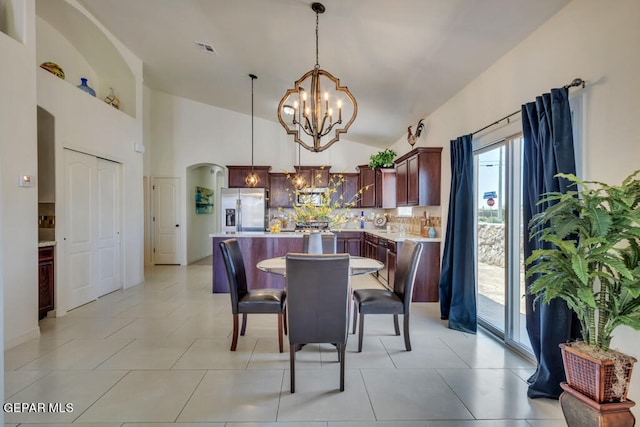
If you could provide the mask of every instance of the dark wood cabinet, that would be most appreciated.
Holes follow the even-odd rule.
[[[285,208],[291,208],[293,204],[293,186],[291,180],[288,178],[286,173],[270,173],[270,191],[269,195],[270,200],[269,207],[274,208],[282,207]]]
[[[304,177],[307,186],[312,187],[320,188],[328,186],[329,180],[330,170],[330,166],[294,166],[297,173]]]
[[[248,173],[251,171],[252,167],[250,166],[227,166],[228,172],[228,188],[246,188],[245,179]],[[259,182],[258,187],[263,188],[270,188],[269,172],[271,168],[270,166],[254,166],[253,169],[258,176],[260,181]]]
[[[420,147],[415,149],[395,160],[396,168],[396,196],[397,206],[426,206],[440,205],[441,197],[440,193],[441,187],[441,155],[442,147]]]
[[[378,237],[372,234],[368,233],[364,233],[364,251],[363,256],[369,258],[374,259],[378,259]]]
[[[336,192],[331,194],[331,204],[334,205],[350,207],[359,207],[358,201],[359,181],[359,173],[343,173],[341,174],[330,174],[330,179],[335,183],[342,181],[340,184],[336,186]],[[354,202],[354,206],[349,205]]]
[[[368,165],[362,165],[358,167],[360,178],[360,186],[363,190],[360,200],[360,207],[364,208],[371,207],[375,207],[376,196],[375,191],[375,170],[370,168]]]
[[[440,242],[420,242],[423,248],[416,275],[413,294],[412,301],[417,302],[439,302],[440,255]],[[402,246],[402,241],[394,242],[390,241],[388,250],[387,259],[388,276],[389,284],[392,288],[397,268],[397,258]]]
[[[38,315],[40,320],[47,316],[47,312],[55,309],[54,298],[54,280],[55,276],[54,271],[54,247],[52,246],[39,248],[39,272],[38,295]]]
[[[337,253],[348,253],[353,256],[361,256],[362,252],[361,248],[362,244],[363,233],[359,232],[349,232],[343,231],[337,233]]]
[[[372,169],[367,165],[360,165],[358,168],[360,175],[360,188],[364,189],[360,201],[360,207],[389,208],[396,208],[396,170],[389,168],[380,168]]]

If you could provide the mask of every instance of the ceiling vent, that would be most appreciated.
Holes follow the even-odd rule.
[[[212,45],[205,43],[197,41],[195,41],[196,46],[203,52],[215,55],[217,54],[216,50],[214,49]]]

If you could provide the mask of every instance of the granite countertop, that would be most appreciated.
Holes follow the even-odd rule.
[[[47,247],[54,246],[56,245],[56,241],[39,241],[38,243],[38,247]]]
[[[411,234],[401,234],[397,232],[387,232],[386,230],[374,229],[343,229],[341,230],[333,230],[331,231],[354,232],[366,232],[392,241],[401,242],[408,239],[423,242],[441,242],[441,237],[429,238]],[[285,231],[285,232],[274,233],[270,232],[241,232],[229,233],[221,232],[209,234],[209,237],[224,237],[228,238],[239,237],[251,237],[258,238],[262,237],[283,238],[301,238],[304,233],[298,232]]]

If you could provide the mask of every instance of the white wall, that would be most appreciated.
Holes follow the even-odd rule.
[[[180,177],[182,182],[187,183],[186,171],[189,166],[207,163],[222,165],[247,165],[251,163],[251,116],[226,110],[159,92],[151,91],[150,100],[151,123],[147,151],[150,155],[151,175],[159,177]],[[292,169],[298,162],[297,146],[284,130],[279,123],[256,118],[254,118],[254,150],[255,165],[272,165],[272,172],[280,172]],[[355,172],[356,165],[368,163],[370,155],[379,151],[374,148],[342,139],[323,153],[314,153],[303,149],[301,155],[301,165],[332,165],[331,172]],[[182,217],[187,219],[187,208],[190,189],[185,188],[182,205]],[[188,231],[182,235],[183,249],[187,248]],[[183,250],[184,259],[181,263],[186,263],[187,250]]]
[[[134,143],[142,143],[142,63],[114,39],[113,43],[120,52],[136,77],[137,89],[136,119],[77,89],[73,83],[56,77],[37,67],[37,103],[55,117],[56,193],[56,235],[58,259],[62,261],[60,255],[64,254],[66,229],[64,218],[66,217],[63,150],[67,148],[115,161],[123,164],[123,227],[121,232],[124,288],[141,283],[144,279],[143,262],[143,155],[134,151]],[[55,46],[55,53],[65,52],[64,57],[69,59],[71,64],[81,68],[88,66],[74,46],[55,29],[37,18],[38,38],[46,37],[49,41],[37,43],[40,50],[46,50],[48,46]],[[68,274],[63,261],[56,264],[56,315],[63,315],[67,309],[64,277]],[[39,52],[44,57],[48,56],[46,52]]]
[[[418,144],[422,146],[444,146],[442,185],[444,221],[446,216],[450,183],[450,158],[449,141],[459,136],[473,132],[520,108],[521,104],[532,101],[537,95],[568,83],[575,77],[581,77],[588,82],[582,93],[585,102],[584,153],[583,178],[618,183],[629,174],[640,167],[640,139],[636,125],[640,114],[640,81],[640,56],[637,49],[640,44],[640,3],[636,0],[619,0],[608,2],[597,0],[574,0],[439,109],[425,119],[426,130]],[[613,346],[640,359],[640,333],[619,327],[615,334]],[[640,379],[635,375],[629,397],[634,400],[640,399]],[[409,146],[403,137],[391,147],[401,154],[408,152]]]
[[[19,25],[24,25],[23,44],[0,32],[0,58],[10,58],[10,65],[0,67],[0,254],[0,286],[3,290],[4,326],[4,339],[5,346],[39,336],[37,317],[38,262],[37,231],[37,185],[30,188],[18,188],[18,177],[22,174],[32,175],[37,180],[37,152],[35,67],[35,6],[32,0],[13,2],[14,7],[23,8],[19,15],[27,18]]]

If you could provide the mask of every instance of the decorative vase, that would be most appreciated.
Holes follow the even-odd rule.
[[[90,87],[87,84],[87,79],[85,78],[81,78],[81,84],[77,86],[80,89],[86,92],[95,97],[96,95],[95,90]]]
[[[431,226],[428,231],[428,237],[431,238],[435,238],[436,236],[436,231],[434,227],[432,226]]]
[[[309,237],[308,254],[323,254],[322,241],[322,237],[320,232],[314,231],[309,232]]]

